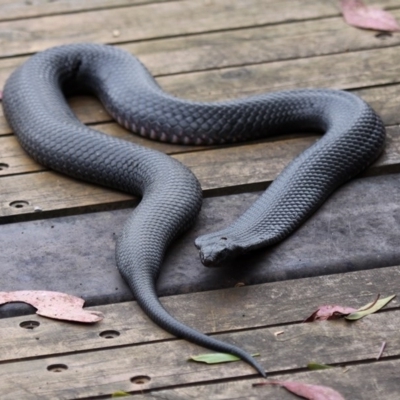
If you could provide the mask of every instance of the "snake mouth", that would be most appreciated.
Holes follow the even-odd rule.
[[[200,240],[196,240],[195,244],[199,251],[200,259],[204,266],[209,267],[218,267],[226,261],[232,258],[241,251],[229,238],[225,237],[221,237],[215,240],[206,242]]]

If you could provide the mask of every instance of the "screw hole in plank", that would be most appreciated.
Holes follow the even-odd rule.
[[[55,372],[59,373],[64,371],[68,369],[67,365],[63,364],[52,364],[47,367],[47,370],[51,372]]]
[[[37,327],[41,325],[40,324],[38,321],[28,320],[30,321],[24,321],[19,324],[20,327],[26,329],[32,330]]]
[[[136,376],[131,378],[130,381],[135,384],[140,385],[146,384],[146,383],[150,382],[151,378],[149,376],[145,376],[144,375],[140,376]]]
[[[107,339],[112,339],[117,337],[121,335],[120,334],[118,331],[112,330],[108,330],[100,332],[99,336],[104,338]]]
[[[17,200],[19,201],[14,201],[9,204],[11,207],[19,209],[23,208],[30,205],[28,201],[21,200]]]

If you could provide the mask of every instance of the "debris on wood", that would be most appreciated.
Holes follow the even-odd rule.
[[[379,360],[381,357],[386,346],[386,342],[384,340],[384,343],[383,341],[379,352],[377,358],[376,356],[376,360]]]
[[[126,392],[122,391],[119,391],[112,393],[111,398],[117,398],[130,396],[130,394]]]
[[[372,302],[366,305],[346,316],[345,315],[345,319],[350,320],[356,320],[360,319],[377,311],[381,309],[389,303],[396,295],[392,295],[385,298],[379,300],[379,294],[376,299]]]
[[[344,317],[347,320],[357,320],[362,318],[367,315],[371,314],[381,309],[393,299],[397,295],[393,295],[379,300],[379,294],[376,299],[372,302],[358,309],[336,305],[325,305],[321,306],[302,322],[309,322],[322,321],[336,319]]]
[[[307,368],[311,370],[321,370],[334,368],[333,366],[325,364],[318,363],[312,362],[311,362],[307,364]]]
[[[314,385],[291,381],[264,381],[266,382],[254,383],[253,386],[254,387],[269,385],[276,385],[280,386],[284,388],[290,392],[300,397],[310,400],[345,400],[343,396],[340,393],[329,387],[320,385]]]
[[[345,22],[349,25],[361,28],[381,31],[392,32],[400,31],[400,26],[392,14],[377,7],[365,5],[361,0],[341,0],[340,6]]]
[[[37,309],[37,314],[49,318],[63,320],[86,323],[94,323],[100,321],[104,318],[103,314],[100,312],[83,310],[84,300],[80,298],[70,295],[64,293],[48,291],[16,291],[12,292],[0,292],[0,305],[12,302],[22,302],[27,303]]]
[[[194,356],[190,356],[189,360],[209,364],[214,364],[230,362],[238,361],[242,360],[240,358],[234,355],[226,353],[203,353],[205,354],[201,354]],[[260,356],[259,352],[251,355],[254,357]]]
[[[336,319],[343,317],[352,313],[353,312],[357,311],[355,308],[339,306],[340,305],[324,305],[321,306],[307,318],[302,322],[307,322],[322,321]]]

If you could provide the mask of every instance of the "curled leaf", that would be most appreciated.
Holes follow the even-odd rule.
[[[366,29],[371,29],[381,31],[400,31],[400,27],[395,18],[395,17],[388,12],[376,7],[366,5],[360,0],[341,0],[340,5],[343,16],[347,24],[349,25]]]
[[[83,310],[84,300],[80,298],[63,293],[48,291],[15,291],[13,292],[0,292],[0,305],[12,302],[23,302],[29,304],[37,309],[36,314],[50,318],[64,320],[87,323],[95,323],[105,318],[101,312]]]
[[[366,305],[346,316],[345,315],[345,319],[350,320],[356,320],[360,319],[381,309],[391,301],[396,295],[392,295],[392,296],[377,300]]]
[[[208,364],[213,364],[238,361],[240,360],[240,358],[234,355],[226,353],[204,353],[206,354],[201,354],[194,356],[190,356],[190,360],[198,362],[202,362]],[[254,353],[256,354],[252,354],[253,357],[259,356],[259,353]]]
[[[304,322],[324,321],[325,320],[337,319],[347,315],[357,310],[350,307],[346,307],[335,305],[324,305],[319,307],[316,311],[303,321]]]
[[[278,385],[284,388],[290,392],[300,397],[310,400],[345,400],[341,394],[333,389],[327,386],[306,384],[305,383],[289,381],[268,381],[266,382],[256,383],[252,386]]]

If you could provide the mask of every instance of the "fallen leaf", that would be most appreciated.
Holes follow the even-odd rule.
[[[198,362],[202,362],[208,364],[213,364],[238,361],[240,360],[240,358],[234,355],[226,353],[204,353],[206,354],[201,354],[194,356],[190,356],[190,360],[192,360]],[[257,353],[256,354],[252,354],[253,357],[259,356],[261,354]]]
[[[352,26],[358,27],[366,29],[371,29],[381,31],[400,31],[400,27],[395,18],[395,17],[388,12],[377,7],[365,5],[361,0],[341,0],[340,5],[341,10],[346,23]]]
[[[302,322],[309,322],[329,320],[333,319],[337,319],[350,314],[355,311],[357,311],[355,308],[339,306],[337,305],[324,305],[321,306],[307,318]]]
[[[307,368],[311,370],[321,370],[334,368],[333,366],[329,365],[312,362],[311,362],[307,364]]]
[[[345,400],[343,396],[332,388],[326,386],[306,384],[298,382],[288,381],[268,381],[266,382],[254,383],[253,387],[269,385],[278,385],[284,388],[290,392],[308,400]]]
[[[87,323],[95,323],[105,318],[101,312],[83,310],[84,300],[80,298],[63,293],[48,291],[15,291],[13,292],[0,292],[0,305],[12,302],[23,302],[29,304],[37,309],[36,314],[50,318],[64,320]]]
[[[125,397],[130,396],[130,394],[126,392],[122,391],[118,391],[113,393],[112,393],[111,397],[114,398]]]
[[[391,301],[397,295],[393,295],[382,299],[376,300],[373,302],[369,303],[366,305],[346,316],[345,315],[345,319],[350,320],[356,320],[360,319],[381,309]]]

